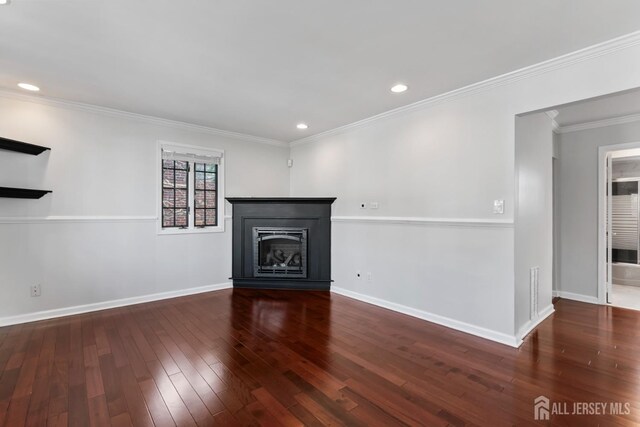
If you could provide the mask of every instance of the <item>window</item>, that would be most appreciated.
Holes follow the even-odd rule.
[[[217,226],[216,206],[217,198],[217,164],[195,163],[195,224],[197,227],[202,226]]]
[[[223,162],[223,151],[190,146],[166,143],[160,143],[160,200],[159,233],[164,234],[173,234],[195,232],[224,231]]]
[[[188,203],[188,183],[189,163],[184,161],[166,160],[162,159],[162,225],[164,228],[173,227],[188,227],[188,212],[189,208]]]

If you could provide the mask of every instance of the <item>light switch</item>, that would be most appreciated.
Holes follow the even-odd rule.
[[[493,213],[496,214],[504,214],[504,200],[494,200],[493,209]]]

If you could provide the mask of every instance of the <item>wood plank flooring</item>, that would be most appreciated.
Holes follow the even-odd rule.
[[[0,426],[208,426],[212,425],[309,426],[332,425],[363,426],[427,425],[431,426],[576,425],[627,426],[640,424],[640,312],[561,300],[556,303],[556,313],[531,334],[519,350],[336,295],[320,292],[227,290],[58,319],[0,328]],[[533,400],[541,394],[571,409],[574,402],[629,402],[630,415],[551,415],[551,421],[534,422]]]

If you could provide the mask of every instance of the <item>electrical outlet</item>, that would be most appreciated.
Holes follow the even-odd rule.
[[[40,284],[36,284],[36,285],[31,286],[31,297],[37,297],[41,296],[41,286]]]
[[[504,200],[494,200],[493,209],[493,213],[496,214],[504,214]]]
[[[369,203],[370,209],[377,209],[379,208],[379,204],[376,200],[376,202],[371,202]]]
[[[367,282],[371,283],[373,279],[372,278],[372,272],[367,272]]]
[[[365,202],[361,202],[359,206],[360,209],[367,209],[367,203]]]

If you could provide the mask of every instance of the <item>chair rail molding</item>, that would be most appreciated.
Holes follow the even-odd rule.
[[[445,218],[423,217],[395,216],[331,216],[332,222],[357,223],[392,224],[417,225],[451,226],[460,227],[478,227],[501,228],[513,228],[514,224],[513,220],[507,219],[473,218]]]
[[[0,224],[36,224],[59,223],[136,223],[155,222],[159,219],[156,215],[142,216],[100,216],[76,215],[74,216],[53,216],[31,217],[0,217]],[[225,215],[225,221],[231,220],[231,215]]]

